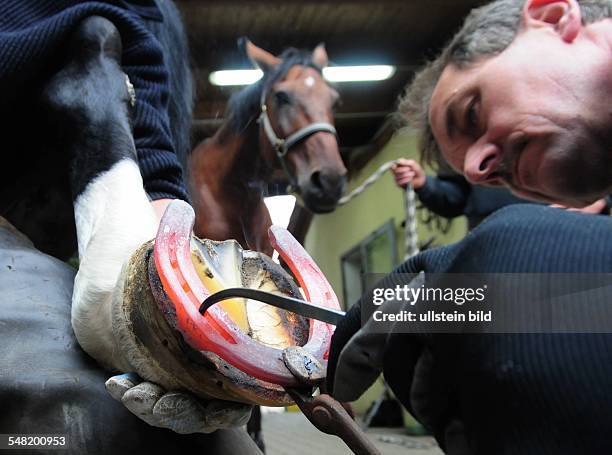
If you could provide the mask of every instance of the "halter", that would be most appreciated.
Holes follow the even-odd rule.
[[[327,132],[332,134],[337,137],[337,132],[335,128],[331,123],[321,122],[312,123],[302,128],[283,139],[278,137],[274,131],[268,115],[268,109],[265,101],[266,97],[267,91],[263,90],[260,102],[261,108],[261,113],[257,122],[263,124],[263,128],[270,143],[274,149],[285,174],[294,190],[298,190],[298,186],[294,176],[290,172],[287,165],[285,157],[292,147],[309,137],[319,132]]]

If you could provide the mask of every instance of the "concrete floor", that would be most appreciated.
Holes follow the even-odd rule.
[[[262,423],[263,432],[267,451],[267,455],[348,455],[352,453],[339,438],[322,433],[315,429],[309,421],[300,412],[284,412],[282,413],[264,413]],[[368,431],[369,437],[384,455],[439,455],[443,454],[431,437],[414,437],[403,435],[401,430],[396,430],[376,428]]]

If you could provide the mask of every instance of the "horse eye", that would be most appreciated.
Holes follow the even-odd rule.
[[[274,93],[274,98],[277,105],[280,106],[287,105],[291,103],[291,99],[288,93],[283,91],[278,91]]]
[[[343,103],[342,104],[342,100],[340,97],[336,97],[333,101],[332,108],[334,111],[340,107],[341,107]]]

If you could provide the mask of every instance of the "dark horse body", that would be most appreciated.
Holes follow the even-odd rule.
[[[334,209],[345,185],[346,170],[340,156],[333,128],[333,106],[339,95],[322,79],[321,68],[327,64],[327,56],[323,46],[318,46],[312,54],[289,49],[277,58],[247,41],[246,50],[251,60],[264,70],[264,77],[259,82],[248,87],[231,98],[227,114],[227,119],[213,137],[199,144],[188,157],[188,184],[196,216],[195,232],[198,236],[217,240],[236,239],[243,247],[271,254],[272,250],[267,238],[267,231],[272,221],[263,200],[266,183],[279,177],[288,181],[310,210],[316,212],[328,212]],[[285,139],[314,125],[314,129],[291,145],[280,158],[274,143],[279,138]],[[261,110],[268,116],[270,129],[266,131]]]

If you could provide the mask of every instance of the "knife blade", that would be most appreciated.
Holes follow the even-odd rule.
[[[212,294],[202,302],[198,312],[204,315],[209,308],[221,301],[237,297],[245,298],[255,300],[289,311],[305,317],[322,321],[337,326],[344,317],[345,312],[316,305],[301,299],[280,295],[258,290],[247,288],[228,288]]]

